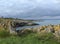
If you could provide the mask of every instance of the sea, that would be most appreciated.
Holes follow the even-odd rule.
[[[44,21],[36,21],[35,23],[39,24],[40,25],[32,26],[26,26],[17,28],[16,30],[19,30],[27,28],[35,28],[41,26],[48,25],[53,24],[51,25],[56,25],[60,24],[60,19],[41,19]]]

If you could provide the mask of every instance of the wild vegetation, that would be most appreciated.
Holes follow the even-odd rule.
[[[13,33],[11,32],[13,30],[11,29],[11,23],[13,23],[11,21],[13,21],[12,19],[4,19],[4,18],[0,18],[0,44],[60,44],[60,31],[59,30],[60,30],[60,25],[48,25],[48,26],[41,26],[36,28],[28,28],[28,29],[18,30],[17,33]],[[12,24],[13,26],[14,24]],[[12,34],[11,34],[12,33]]]
[[[3,38],[0,38],[0,44],[60,44],[59,40],[60,41],[60,40],[57,39],[52,33],[45,33],[41,34],[33,33],[28,33],[30,34],[26,34],[22,36],[11,36]]]

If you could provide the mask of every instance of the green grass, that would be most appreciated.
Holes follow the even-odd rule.
[[[21,37],[17,36],[12,36],[5,38],[0,38],[0,44],[60,44],[60,42],[59,42],[55,39],[54,38],[50,38],[51,35],[49,33],[49,35],[45,37],[44,38],[42,34],[41,37],[39,36],[36,35],[38,34],[31,33],[31,34],[24,36],[19,36]],[[40,40],[39,38],[40,37]],[[48,38],[48,39],[47,40],[47,38]]]
[[[0,30],[0,38],[3,38],[11,36],[10,35],[10,33],[8,31],[4,30]]]

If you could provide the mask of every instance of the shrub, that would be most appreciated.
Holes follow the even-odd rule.
[[[33,30],[25,29],[23,30],[21,30],[16,33],[20,36],[24,36],[34,32],[31,31]]]

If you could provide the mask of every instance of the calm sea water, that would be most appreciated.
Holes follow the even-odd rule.
[[[42,22],[35,22],[41,25],[47,25],[51,24],[55,25],[60,24],[60,20],[45,20]]]
[[[40,21],[36,22],[36,23],[40,24],[36,26],[28,26],[20,27],[15,30],[18,30],[28,28],[32,28],[41,26],[46,25],[52,24],[55,25],[60,24],[60,20],[45,20],[41,22]]]

